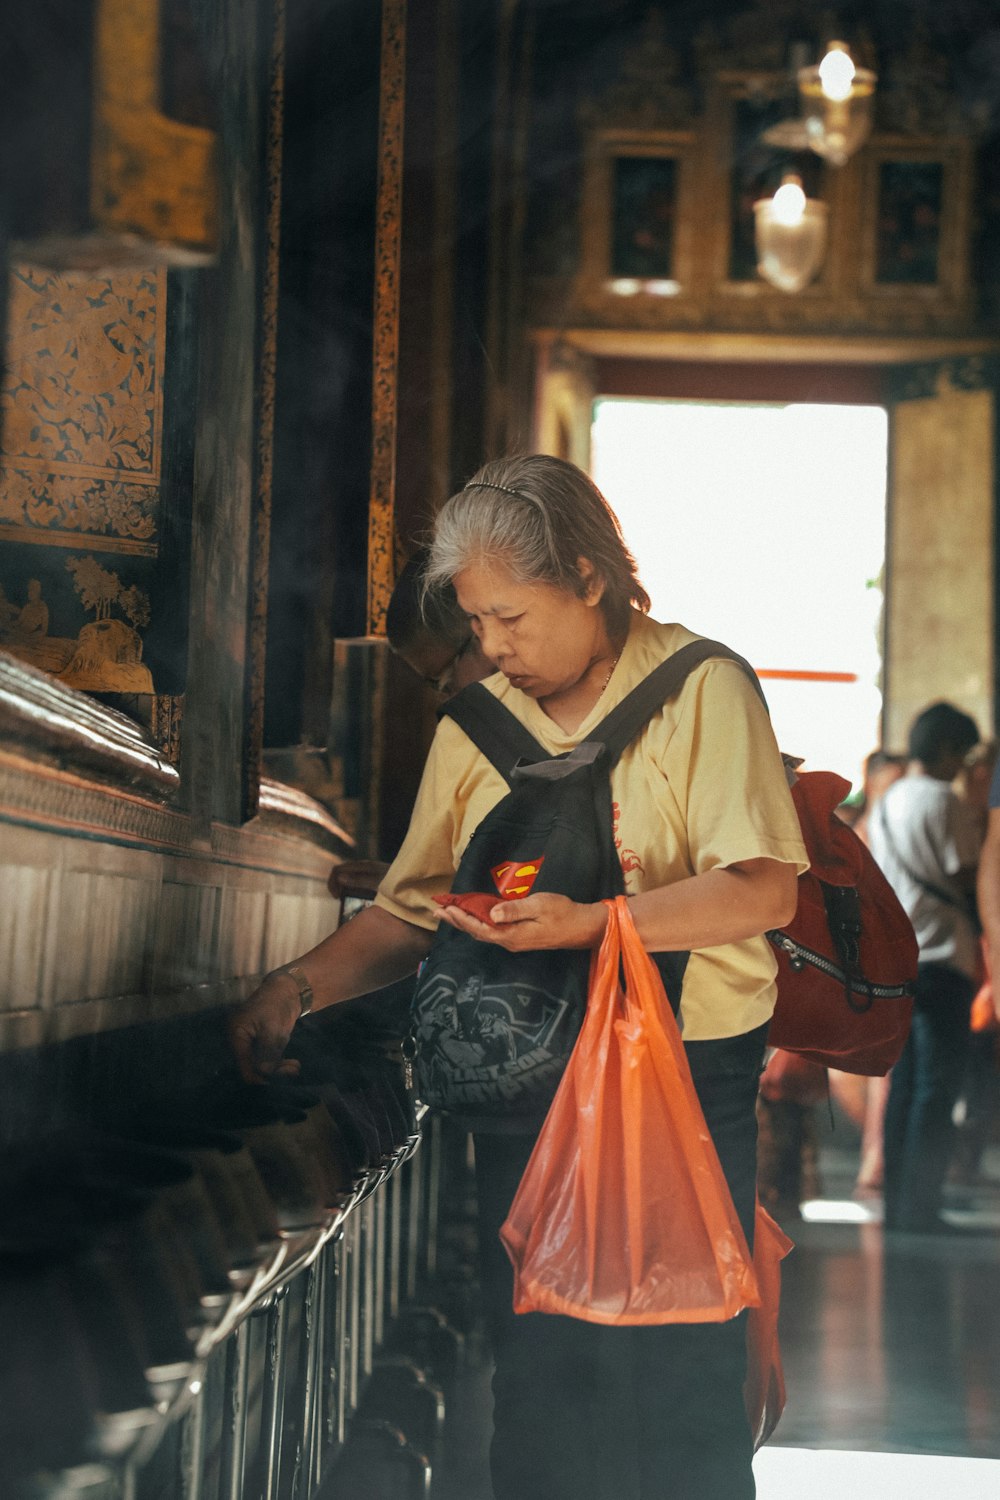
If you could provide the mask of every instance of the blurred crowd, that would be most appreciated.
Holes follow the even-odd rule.
[[[997,743],[980,739],[976,722],[948,703],[932,704],[913,721],[906,755],[875,750],[866,759],[861,789],[837,813],[869,847],[913,922],[921,953],[912,1031],[902,1056],[888,1077],[868,1079],[823,1068],[783,1053],[772,1053],[763,1077],[759,1103],[761,1199],[774,1215],[787,1220],[800,1216],[802,1204],[823,1195],[819,1163],[824,1117],[841,1112],[857,1128],[859,1144],[854,1195],[876,1208],[881,1201],[888,1231],[955,1234],[960,1225],[942,1213],[946,1190],[997,1185],[987,1171],[987,1149],[1000,1135],[1000,1008],[992,985],[989,931],[1000,924],[1000,841],[1000,779]]]

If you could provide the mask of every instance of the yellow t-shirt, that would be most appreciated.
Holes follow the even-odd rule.
[[[808,862],[768,715],[741,667],[722,659],[706,662],[692,672],[680,694],[653,717],[613,768],[614,837],[629,895],[713,869],[756,858],[771,858],[806,870]],[[376,903],[397,917],[432,930],[439,922],[433,896],[449,891],[456,868],[474,830],[507,793],[507,784],[452,720],[444,718],[433,741],[406,838],[376,897]],[[692,952],[684,979],[680,1021],[687,1041],[739,1035],[768,1021],[774,1008],[776,963],[767,939],[761,937]],[[537,703],[496,673],[484,684],[552,755],[563,753],[582,741],[625,695],[669,655],[698,637],[678,624],[661,624],[633,611],[630,635],[607,687],[588,717],[569,735],[559,728]]]

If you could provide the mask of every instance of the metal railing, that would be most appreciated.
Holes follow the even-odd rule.
[[[165,1142],[132,1144],[139,1167],[152,1160],[156,1186],[134,1204],[93,1204],[95,1230],[72,1253],[55,1254],[55,1285],[66,1293],[70,1342],[82,1344],[81,1360],[52,1358],[28,1312],[14,1350],[23,1367],[34,1360],[33,1385],[51,1392],[52,1407],[21,1401],[27,1428],[7,1435],[5,1495],[32,1500],[329,1500],[365,1493],[357,1474],[377,1471],[382,1492],[409,1499],[430,1494],[435,1436],[444,1417],[437,1370],[407,1352],[406,1322],[455,1345],[459,1339],[434,1309],[418,1304],[437,1268],[442,1144],[441,1122],[370,1107],[354,1139],[350,1130],[351,1101],[328,1085],[292,1113],[286,1097],[274,1121],[245,1128],[237,1141],[165,1130]],[[112,1167],[126,1175],[130,1158],[118,1135],[86,1141],[84,1183],[105,1184]],[[9,1301],[33,1284],[31,1264],[0,1249],[0,1282]],[[267,1190],[273,1233],[264,1232],[250,1258],[238,1250],[240,1214],[259,1217],[247,1232],[260,1233],[261,1185]],[[54,1192],[77,1160],[62,1142],[46,1168]],[[161,1164],[180,1157],[190,1170],[175,1184]],[[222,1281],[212,1252],[217,1241],[227,1250]],[[345,1181],[345,1143],[355,1152]],[[179,1321],[187,1347],[176,1348]]]

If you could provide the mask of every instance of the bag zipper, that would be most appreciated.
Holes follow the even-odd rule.
[[[411,1028],[407,1035],[400,1041],[400,1056],[402,1064],[405,1089],[410,1096],[414,1104],[418,1103],[416,1094],[415,1071],[414,1064],[417,1058],[419,1047],[415,1028]]]
[[[912,985],[905,983],[898,985],[883,985],[872,983],[859,976],[849,976],[842,968],[826,957],[802,945],[780,930],[772,930],[765,934],[774,946],[785,952],[792,970],[799,973],[807,964],[834,979],[844,987],[853,1010],[869,1010],[872,1000],[903,998],[912,994]],[[868,1005],[860,1007],[854,1005],[851,996],[853,992],[863,993],[868,999]]]

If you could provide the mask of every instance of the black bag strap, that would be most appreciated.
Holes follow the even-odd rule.
[[[587,737],[604,744],[611,765],[615,764],[628,744],[632,741],[656,711],[679,692],[691,672],[704,662],[711,659],[728,659],[739,665],[749,677],[766,707],[766,700],[755,672],[749,662],[718,641],[700,638],[679,649],[656,668],[613,709]]]
[[[755,673],[748,661],[720,642],[701,638],[679,649],[650,673],[599,723],[587,738],[604,746],[610,766],[616,764],[623,751],[664,703],[678,694],[690,673],[706,660],[722,658],[736,662],[746,673],[766,706],[766,700]],[[522,724],[481,682],[463,689],[439,710],[439,717],[450,716],[510,785],[513,771],[519,761],[539,762],[553,758]]]
[[[462,690],[440,708],[438,717],[450,717],[466,734],[480,752],[486,757],[510,785],[514,766],[521,760],[534,762],[552,759],[551,754],[541,746],[517,718],[491,693],[480,683],[473,683]]]

